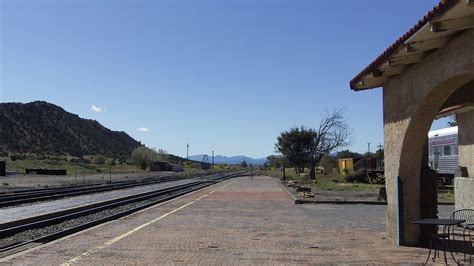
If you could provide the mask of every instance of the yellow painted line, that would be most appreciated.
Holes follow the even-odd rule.
[[[176,212],[185,208],[215,192],[228,186],[236,182],[237,180],[231,182],[208,193],[194,200],[175,209],[154,219],[139,226],[138,226],[131,230],[127,232],[108,241],[101,245],[91,249],[84,253],[60,265],[67,266],[77,262],[84,258],[97,252],[117,242],[126,237],[131,235],[152,224]]]

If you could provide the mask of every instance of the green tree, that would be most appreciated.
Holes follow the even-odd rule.
[[[165,150],[160,148],[158,149],[154,148],[155,151],[159,154],[163,155],[167,155],[169,153]]]
[[[337,168],[338,166],[338,161],[337,157],[330,154],[325,154],[321,160],[320,165],[321,166],[324,168],[326,173],[331,173],[333,169]]]
[[[275,146],[276,151],[280,152],[299,172],[304,172],[304,167],[308,164],[310,157],[310,149],[314,140],[316,136],[316,132],[312,129],[308,129],[302,126],[292,128],[288,131],[283,131],[277,139]]]
[[[375,153],[371,152],[367,152],[363,154],[363,158],[375,158]]]
[[[145,146],[139,146],[133,150],[131,158],[133,163],[135,164],[143,170],[146,170],[151,164],[154,161],[159,157],[158,153],[156,151]]]
[[[247,166],[248,166],[246,161],[244,159],[240,164],[241,167],[243,168],[247,168]]]
[[[384,149],[382,148],[383,149],[378,149],[375,153],[375,158],[379,159],[383,159],[384,157]]]
[[[359,153],[350,151],[351,150],[345,149],[347,150],[343,150],[337,153],[337,159],[350,158],[359,159],[364,157]]]
[[[279,168],[283,166],[290,167],[292,166],[286,161],[284,156],[278,155],[271,155],[266,158],[268,166],[274,168]]]
[[[453,115],[452,117],[451,115],[450,122],[449,120],[447,124],[449,127],[453,127],[457,126],[457,119],[455,115]]]

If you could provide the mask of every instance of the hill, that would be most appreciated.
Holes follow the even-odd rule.
[[[124,132],[113,131],[105,127],[95,120],[81,118],[77,115],[68,112],[56,105],[41,101],[37,101],[29,103],[0,103],[0,153],[22,153],[78,156],[100,154],[114,158],[128,158],[135,147],[142,144],[137,141]]]
[[[241,155],[237,156],[226,156],[218,155],[214,157],[214,163],[217,164],[224,164],[235,165],[239,164],[243,161],[246,161],[248,165],[249,164],[258,165],[262,165],[267,161],[266,158],[256,159],[246,156]],[[201,155],[194,155],[189,157],[190,160],[198,161],[199,163],[202,159],[203,157],[202,153]],[[209,160],[211,163],[211,156],[209,156]]]

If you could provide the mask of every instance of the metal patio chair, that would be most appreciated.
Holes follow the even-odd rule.
[[[469,262],[473,261],[472,260],[472,240],[474,237],[474,209],[462,209],[454,211],[451,215],[449,219],[458,219],[465,220],[465,222],[455,227],[452,227],[452,231],[451,234],[454,240],[454,235],[462,235],[464,244],[467,240],[468,244],[467,249],[464,253],[464,260],[466,260],[466,253],[469,253]]]

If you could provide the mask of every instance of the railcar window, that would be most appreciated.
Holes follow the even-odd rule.
[[[451,155],[451,146],[444,146],[443,151],[444,149],[444,155],[447,156]]]
[[[432,154],[437,155],[441,155],[440,152],[440,147],[436,146],[432,148],[434,148],[434,153]]]
[[[458,155],[458,146],[456,145],[452,145],[453,155]]]

